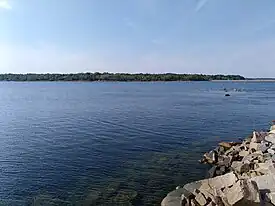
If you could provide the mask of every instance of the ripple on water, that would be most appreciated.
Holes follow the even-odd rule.
[[[44,82],[30,83],[2,83],[0,89],[1,98],[0,105],[0,136],[1,140],[0,151],[0,183],[0,198],[4,205],[26,205],[35,203],[39,205],[158,205],[167,192],[177,186],[203,177],[207,168],[197,163],[203,153],[213,147],[221,140],[232,140],[246,136],[254,129],[265,129],[274,112],[275,94],[275,84],[253,83],[213,83],[209,82],[185,83],[51,83]],[[232,93],[231,98],[224,98],[223,87],[230,88],[241,88],[246,92]]]

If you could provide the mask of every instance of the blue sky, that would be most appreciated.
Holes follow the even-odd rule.
[[[41,73],[101,71],[116,72],[138,72],[161,73],[165,72],[188,73],[207,73],[239,74],[249,77],[275,77],[275,0],[270,0],[0,0],[0,73],[25,73],[30,72]]]

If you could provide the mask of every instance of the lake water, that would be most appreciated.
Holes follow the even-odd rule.
[[[109,83],[96,82],[92,83],[76,82],[36,82],[32,83],[0,82],[0,200],[3,205],[152,205],[158,205],[167,192],[182,184],[204,177],[207,169],[205,165],[200,165],[198,161],[203,153],[216,146],[219,141],[232,141],[250,134],[253,129],[268,129],[270,120],[275,119],[275,83],[267,83],[197,82]],[[225,97],[223,88],[242,90],[239,92],[230,91],[231,97]]]

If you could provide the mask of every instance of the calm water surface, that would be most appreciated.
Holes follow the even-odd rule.
[[[275,83],[250,83],[210,82],[166,83],[162,82],[152,83],[85,83],[47,82],[27,83],[1,82],[0,87],[0,199],[3,205],[158,205],[167,192],[181,184],[204,177],[207,169],[197,161],[204,152],[212,148],[221,140],[234,140],[249,135],[253,129],[267,129],[269,121],[275,118]],[[231,97],[225,97],[223,87],[231,89],[238,88],[241,92],[230,91]]]

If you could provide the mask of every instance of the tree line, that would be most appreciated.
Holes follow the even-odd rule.
[[[37,74],[33,73],[25,74],[0,74],[0,81],[201,81],[222,80],[245,80],[244,76],[236,75],[215,75],[193,74],[178,74],[172,73],[158,74],[140,73],[136,74],[124,73],[101,73],[97,72],[93,73],[86,72],[88,73],[82,73],[60,74],[54,74],[56,73],[51,74],[47,73],[48,74]]]

